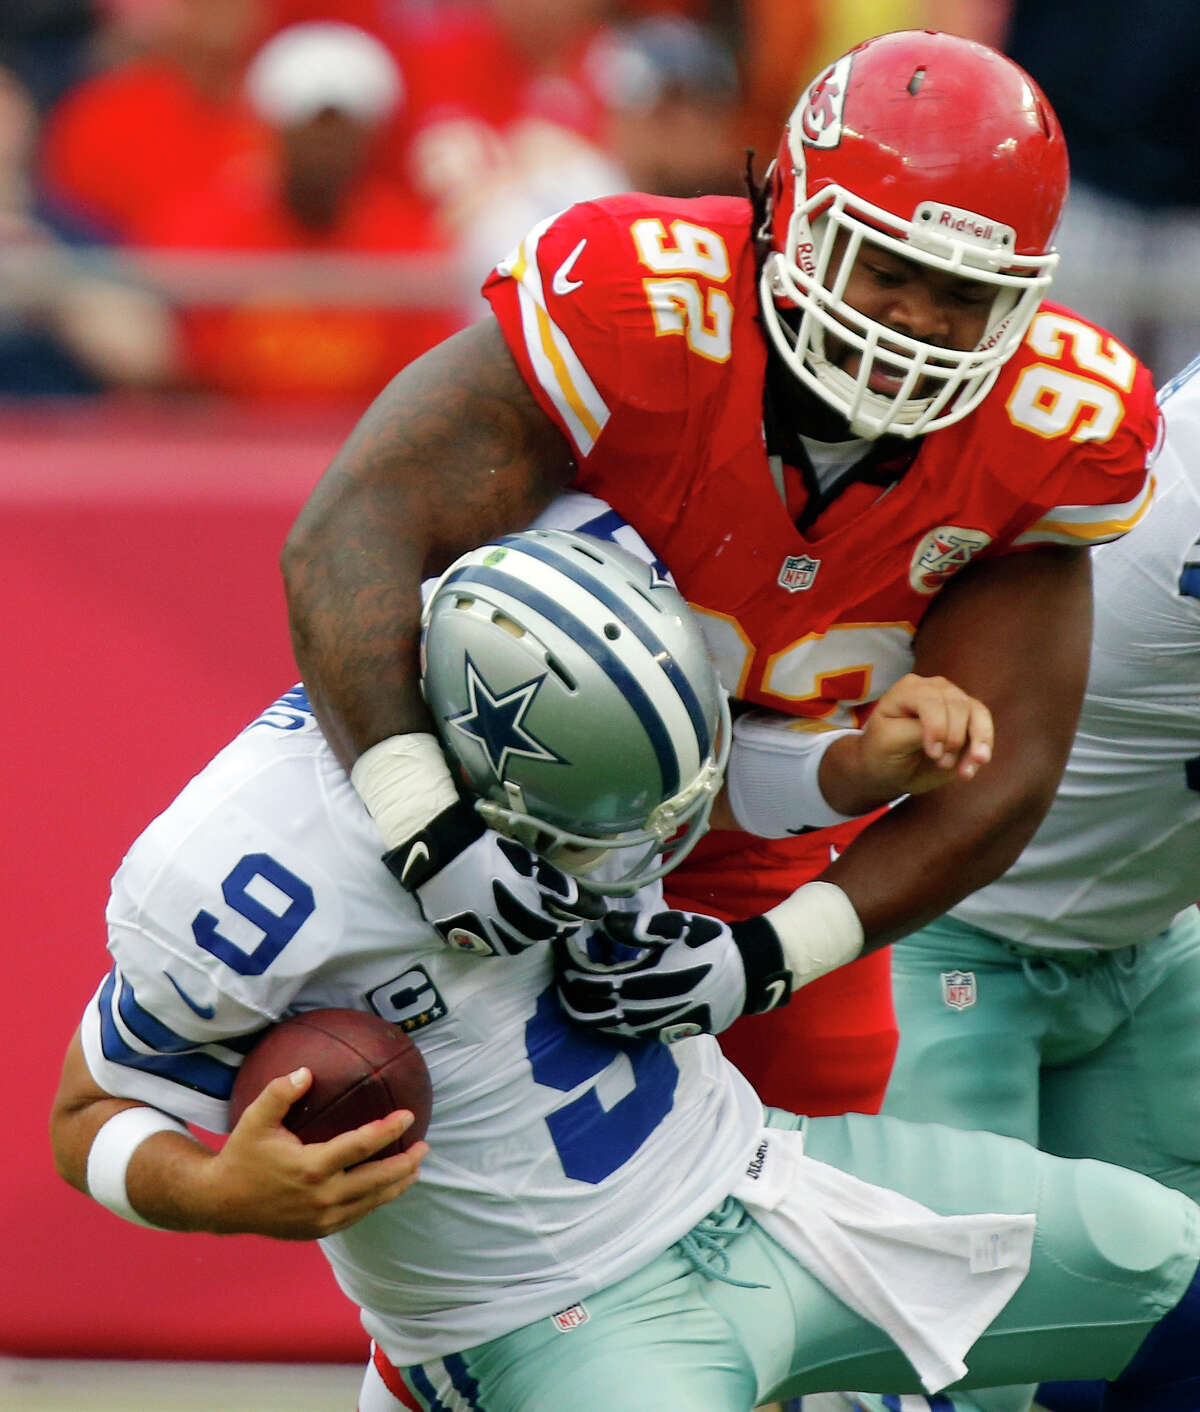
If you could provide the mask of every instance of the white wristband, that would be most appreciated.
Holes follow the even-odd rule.
[[[153,1107],[139,1106],[121,1110],[103,1124],[94,1137],[87,1160],[86,1185],[92,1198],[126,1220],[155,1229],[162,1229],[140,1215],[130,1203],[126,1189],[126,1174],[132,1156],[142,1142],[155,1133],[170,1130],[189,1135],[184,1124]]]
[[[793,987],[798,988],[856,958],[861,952],[865,937],[862,925],[852,903],[840,887],[829,882],[815,881],[803,886],[764,915],[779,937],[786,963],[793,975]]]
[[[830,808],[821,791],[818,776],[824,753],[837,738],[858,732],[846,729],[814,730],[810,722],[757,711],[744,714],[734,723],[733,744],[726,772],[730,807],[740,827],[759,837],[782,838],[808,827],[819,828],[846,822],[853,817]]]
[[[403,844],[446,808],[455,803],[459,795],[437,738],[429,733],[410,733],[390,737],[371,747],[358,758],[350,773],[351,782],[377,825],[388,850]]]

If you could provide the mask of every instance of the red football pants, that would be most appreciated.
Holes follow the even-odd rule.
[[[787,1006],[763,1015],[743,1017],[718,1038],[726,1055],[749,1079],[765,1103],[810,1116],[827,1116],[850,1112],[879,1112],[898,1043],[890,981],[890,951],[885,948],[844,966],[795,992]]]
[[[898,1044],[898,1032],[892,1004],[889,949],[856,960],[798,990],[783,1009],[739,1020],[719,1038],[726,1055],[750,1080],[765,1103],[810,1116],[879,1111]],[[763,840],[735,831],[711,831],[665,883],[668,905],[732,920],[762,913],[811,879],[818,877],[838,851],[846,847],[870,820],[866,819],[788,840]]]

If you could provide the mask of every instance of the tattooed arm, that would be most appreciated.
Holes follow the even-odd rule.
[[[285,542],[282,559],[294,651],[316,715],[333,749],[348,769],[363,750],[388,736],[432,729],[419,695],[416,649],[420,608],[419,583],[469,548],[527,525],[568,481],[575,469],[567,442],[529,393],[493,319],[489,318],[446,341],[403,370],[376,399],[316,487]]]

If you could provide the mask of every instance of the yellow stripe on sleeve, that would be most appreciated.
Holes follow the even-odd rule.
[[[1136,525],[1149,509],[1153,500],[1155,481],[1151,475],[1140,495],[1125,504],[1102,506],[1055,507],[1015,540],[1016,545],[1040,543],[1084,546],[1103,543],[1120,538]]]

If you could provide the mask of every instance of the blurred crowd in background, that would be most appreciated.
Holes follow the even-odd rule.
[[[1179,347],[1200,347],[1199,327],[1168,268],[1174,250],[1199,253],[1200,170],[1194,96],[1200,76],[1200,7],[1153,0],[1131,31],[1127,7],[1089,3],[1084,34],[1067,0],[613,0],[27,0],[0,8],[0,397],[204,396],[252,402],[366,403],[405,362],[482,313],[481,280],[533,224],[574,201],[630,189],[674,196],[744,193],[748,151],[761,178],[800,87],[829,59],[874,32],[918,26],[950,29],[1007,48],[1041,81],[1065,120],[1078,189],[1093,192],[1100,240],[1079,266],[1114,299],[1111,310],[1079,305],[1123,334],[1164,378],[1183,358],[1154,344],[1167,309],[1180,322]],[[1110,131],[1087,131],[1102,109],[1135,156],[1112,152]],[[1115,232],[1125,235],[1118,279],[1103,267]],[[1162,295],[1158,312],[1136,265],[1143,260]],[[1165,132],[1161,111],[1174,103],[1174,121]],[[1173,152],[1145,155],[1155,141]]]

